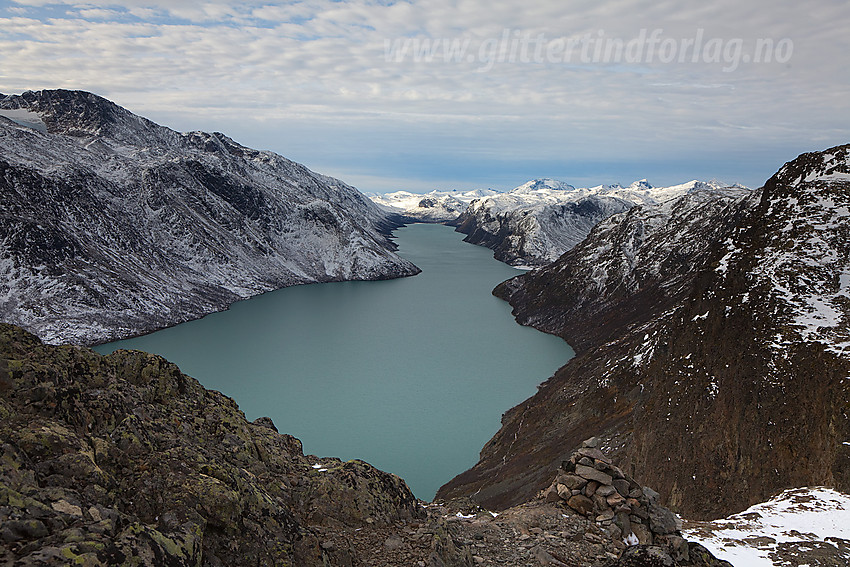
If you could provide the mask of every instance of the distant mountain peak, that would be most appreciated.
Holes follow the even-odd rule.
[[[561,191],[575,191],[575,187],[562,181],[557,180],[550,178],[537,178],[529,181],[522,185],[521,185],[510,191],[510,193],[521,194],[542,191],[550,191],[554,190]]]
[[[446,191],[434,190],[426,194],[414,193],[404,190],[383,194],[367,194],[369,198],[385,211],[398,214],[403,218],[417,222],[426,222],[443,223],[455,220],[470,203],[476,200],[496,195],[500,193],[491,189],[479,189],[467,191],[450,190]]]
[[[635,190],[648,190],[654,187],[645,178],[635,181],[629,185],[628,189]]]

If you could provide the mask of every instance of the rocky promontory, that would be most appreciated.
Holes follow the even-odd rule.
[[[307,525],[382,526],[421,516],[419,507],[403,480],[359,461],[345,462],[304,456],[298,439],[278,433],[268,418],[249,423],[232,399],[203,387],[163,358],[136,351],[118,351],[106,357],[81,347],[44,345],[20,328],[2,324],[0,334],[0,563],[28,565],[80,564],[85,565],[140,564],[147,565],[313,565],[328,553]]]

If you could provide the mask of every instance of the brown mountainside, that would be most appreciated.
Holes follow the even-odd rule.
[[[470,495],[487,506],[507,507],[526,497],[529,489],[546,486],[545,471],[591,434],[601,436],[605,451],[614,454],[629,473],[657,488],[668,505],[692,518],[716,517],[743,510],[784,488],[822,484],[850,490],[850,427],[846,416],[850,408],[848,318],[850,311],[850,183],[847,146],[797,157],[752,195],[717,192],[692,193],[660,208],[638,207],[599,224],[585,241],[550,266],[507,281],[494,291],[511,302],[519,321],[565,337],[578,354],[531,398],[505,414],[502,428],[483,449],[479,463],[440,489],[439,497]]]

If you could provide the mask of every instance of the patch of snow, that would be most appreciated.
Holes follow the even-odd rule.
[[[826,174],[818,172],[811,172],[804,178],[803,182],[824,181],[850,181],[850,174],[846,173],[832,173]]]
[[[0,117],[4,117],[14,122],[19,125],[33,129],[45,134],[48,132],[46,123],[42,119],[41,115],[26,109],[0,109]]]
[[[716,398],[719,391],[719,385],[717,381],[716,377],[712,376],[711,375],[707,390],[708,397],[712,400]]]
[[[802,565],[809,561],[817,562],[818,555],[825,548],[831,547],[831,553],[837,558],[850,562],[850,551],[844,543],[850,539],[850,496],[828,488],[819,487],[788,490],[764,503],[753,506],[741,513],[713,522],[688,522],[682,532],[687,539],[701,543],[716,556],[735,565],[751,567],[771,567],[788,564]],[[783,554],[794,555],[794,563],[788,563],[774,560],[781,546]]]
[[[840,296],[850,297],[850,272],[844,272],[839,275],[839,289],[836,295],[842,295]]]
[[[728,271],[729,262],[740,250],[735,247],[733,241],[730,237],[725,243],[727,247],[727,252],[721,259],[716,269],[715,268],[716,273],[723,275]]]

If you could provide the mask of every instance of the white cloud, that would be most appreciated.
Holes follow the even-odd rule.
[[[101,93],[145,115],[179,116],[180,124],[206,129],[215,121],[236,124],[235,137],[250,138],[252,130],[281,131],[281,146],[287,145],[287,126],[290,122],[323,124],[322,131],[358,128],[385,133],[374,138],[373,172],[357,175],[378,176],[382,157],[393,149],[392,128],[421,133],[425,139],[454,137],[467,145],[451,149],[472,156],[503,154],[508,159],[637,160],[666,155],[673,159],[728,148],[729,159],[755,144],[797,146],[848,137],[850,80],[846,72],[848,11],[844,2],[819,1],[814,3],[722,1],[661,3],[645,0],[586,3],[557,1],[532,3],[435,0],[385,4],[366,0],[282,2],[135,0],[118,4],[107,0],[67,1],[17,0],[14,7],[0,12],[0,92],[43,87],[81,88]],[[544,38],[547,47],[574,38],[634,40],[643,30],[657,30],[679,48],[699,32],[720,42],[730,56],[740,39],[742,54],[750,53],[757,39],[791,40],[794,53],[786,63],[732,64],[724,60],[659,63],[660,50],[636,63],[583,61],[578,47],[569,63],[545,60],[490,63],[503,38]],[[407,38],[468,42],[469,50],[460,60],[386,61],[385,44]],[[423,148],[423,159],[439,160],[445,149]],[[243,120],[246,107],[260,120]]]

